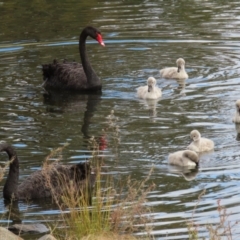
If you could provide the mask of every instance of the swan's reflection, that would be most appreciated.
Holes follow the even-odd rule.
[[[186,95],[185,92],[186,79],[177,79],[176,81],[178,84],[177,90],[179,93],[180,94],[185,96]]]
[[[14,201],[12,202],[9,200],[4,199],[4,204],[6,211],[7,212],[4,212],[5,217],[4,218],[11,220],[11,224],[17,224],[21,223],[23,218],[23,214],[20,212],[19,208],[18,201]]]
[[[82,127],[81,130],[85,138],[89,138],[89,125],[91,124],[91,120],[101,100],[101,93],[77,94],[66,92],[58,92],[52,91],[45,94],[44,95],[44,104],[47,105],[47,111],[50,112],[58,113],[69,112],[84,112],[83,119]]]
[[[154,118],[157,116],[157,110],[156,112],[157,104],[160,99],[148,99],[142,100],[144,99],[140,100],[139,100],[141,104],[145,106],[145,107],[148,111],[149,117]]]
[[[4,200],[5,211],[2,216],[4,219],[8,219],[8,225],[9,229],[12,225],[17,224],[24,224],[23,221],[24,219],[26,222],[26,218],[25,213],[27,213],[27,215],[35,214],[36,212],[36,208],[32,207],[33,203],[32,201],[27,202],[22,200],[14,201]],[[37,204],[38,208],[38,212],[46,212],[47,211],[52,214],[54,212],[58,213],[59,211],[59,205],[58,205],[50,198],[44,198],[44,200],[42,199],[34,199],[34,203],[35,207]],[[12,232],[15,229],[11,229]]]
[[[208,158],[214,153],[214,149],[211,149],[213,150],[202,152],[198,152],[199,159],[200,157],[201,159],[201,161],[206,159],[210,159]],[[200,163],[201,165],[201,162]]]
[[[169,169],[168,167],[169,172],[176,174],[181,175],[185,178],[186,181],[191,181],[195,179],[199,171],[199,169],[195,167],[196,168],[192,167],[182,167],[173,165],[169,165]]]
[[[240,141],[240,123],[236,124],[235,125],[235,129],[237,133],[236,138],[237,141]]]

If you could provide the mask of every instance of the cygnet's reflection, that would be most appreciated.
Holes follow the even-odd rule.
[[[167,86],[168,89],[171,89],[172,92],[173,90],[175,94],[179,94],[183,96],[187,95],[186,94],[185,88],[186,86],[186,79],[163,79],[162,81],[162,85],[164,85],[163,89]]]
[[[240,124],[238,123],[239,124],[235,124],[235,129],[237,133],[236,138],[237,141],[240,141]]]
[[[178,94],[185,95],[185,93],[184,89],[185,91],[186,79],[177,79],[176,81],[178,84],[177,91],[180,93]]]
[[[168,170],[169,168],[169,172],[176,174],[181,175],[185,178],[186,181],[190,181],[194,180],[199,172],[199,168],[189,167],[184,167],[169,165]]]
[[[235,128],[237,133],[236,140],[239,141],[240,141],[240,99],[238,99],[235,104],[236,111],[232,119],[232,120],[235,124]]]
[[[148,111],[149,118],[150,117],[152,117],[153,118],[157,116],[157,109],[156,111],[158,101],[160,101],[160,99],[146,99],[144,100],[140,100],[140,103],[145,106],[145,107]]]
[[[236,111],[234,116],[232,120],[234,123],[239,124],[240,122],[240,99],[236,101],[235,105]]]

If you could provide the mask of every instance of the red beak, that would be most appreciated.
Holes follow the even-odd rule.
[[[105,46],[105,45],[102,38],[101,34],[98,33],[96,39],[99,43],[101,46]]]

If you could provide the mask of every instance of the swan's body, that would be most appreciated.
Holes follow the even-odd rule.
[[[161,77],[165,78],[176,79],[188,79],[188,75],[185,70],[185,62],[183,58],[180,58],[176,60],[177,67],[171,67],[165,68],[161,70],[160,69],[160,73]]]
[[[240,99],[236,101],[236,111],[235,115],[232,120],[233,120],[234,123],[240,123]]]
[[[45,64],[42,66],[43,74],[43,78],[44,82],[43,87],[47,89],[59,89],[73,91],[94,91],[101,90],[102,86],[101,81],[93,69],[88,59],[86,52],[86,48],[85,43],[88,36],[89,36],[96,40],[103,46],[105,46],[103,42],[101,33],[95,28],[89,26],[89,27],[84,28],[80,35],[79,40],[79,48],[80,56],[82,64],[74,62],[68,62],[64,61],[63,63],[58,63],[55,59],[52,64]]]
[[[202,138],[200,132],[197,130],[192,130],[190,134],[190,138],[193,140],[191,144],[186,148],[188,149],[197,152],[202,152],[209,151],[214,149],[214,142],[211,140],[206,138]]]
[[[2,143],[0,146],[0,152],[5,151],[8,155],[11,161],[9,171],[6,182],[3,189],[3,195],[4,199],[11,200],[23,199],[27,200],[31,199],[48,198],[48,197],[57,198],[61,197],[61,195],[67,192],[67,189],[74,189],[74,194],[81,195],[86,188],[91,189],[95,182],[95,174],[91,174],[91,170],[88,163],[80,163],[76,165],[61,165],[59,164],[51,165],[41,170],[39,170],[33,173],[18,186],[19,174],[19,161],[17,155],[12,146],[11,146],[6,143]]]
[[[137,89],[137,95],[139,98],[146,99],[157,99],[161,97],[162,95],[161,89],[156,86],[156,79],[153,77],[149,77],[147,81],[147,85],[146,86],[142,86],[138,88]]]
[[[185,167],[187,166],[194,167],[198,166],[199,161],[199,157],[198,156],[194,151],[188,150],[181,150],[183,151],[178,151],[171,154],[169,154],[168,158],[169,164]]]

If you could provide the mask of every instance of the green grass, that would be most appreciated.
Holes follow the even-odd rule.
[[[152,220],[151,218],[147,217],[151,210],[145,203],[147,200],[147,195],[154,188],[154,184],[147,185],[151,172],[150,170],[149,176],[141,182],[133,181],[130,177],[125,181],[121,181],[116,184],[119,185],[115,188],[113,179],[107,175],[101,175],[99,168],[96,171],[97,177],[91,207],[85,197],[81,196],[77,197],[71,194],[71,189],[66,195],[62,197],[63,204],[59,205],[62,215],[63,225],[60,230],[55,233],[57,234],[59,239],[99,239],[112,239],[121,239],[124,235],[124,239],[134,239],[133,234],[139,231],[145,231],[147,239],[151,238],[150,233],[152,229],[148,225]],[[82,194],[87,196],[88,192],[87,191]],[[65,213],[66,209],[69,213]]]

